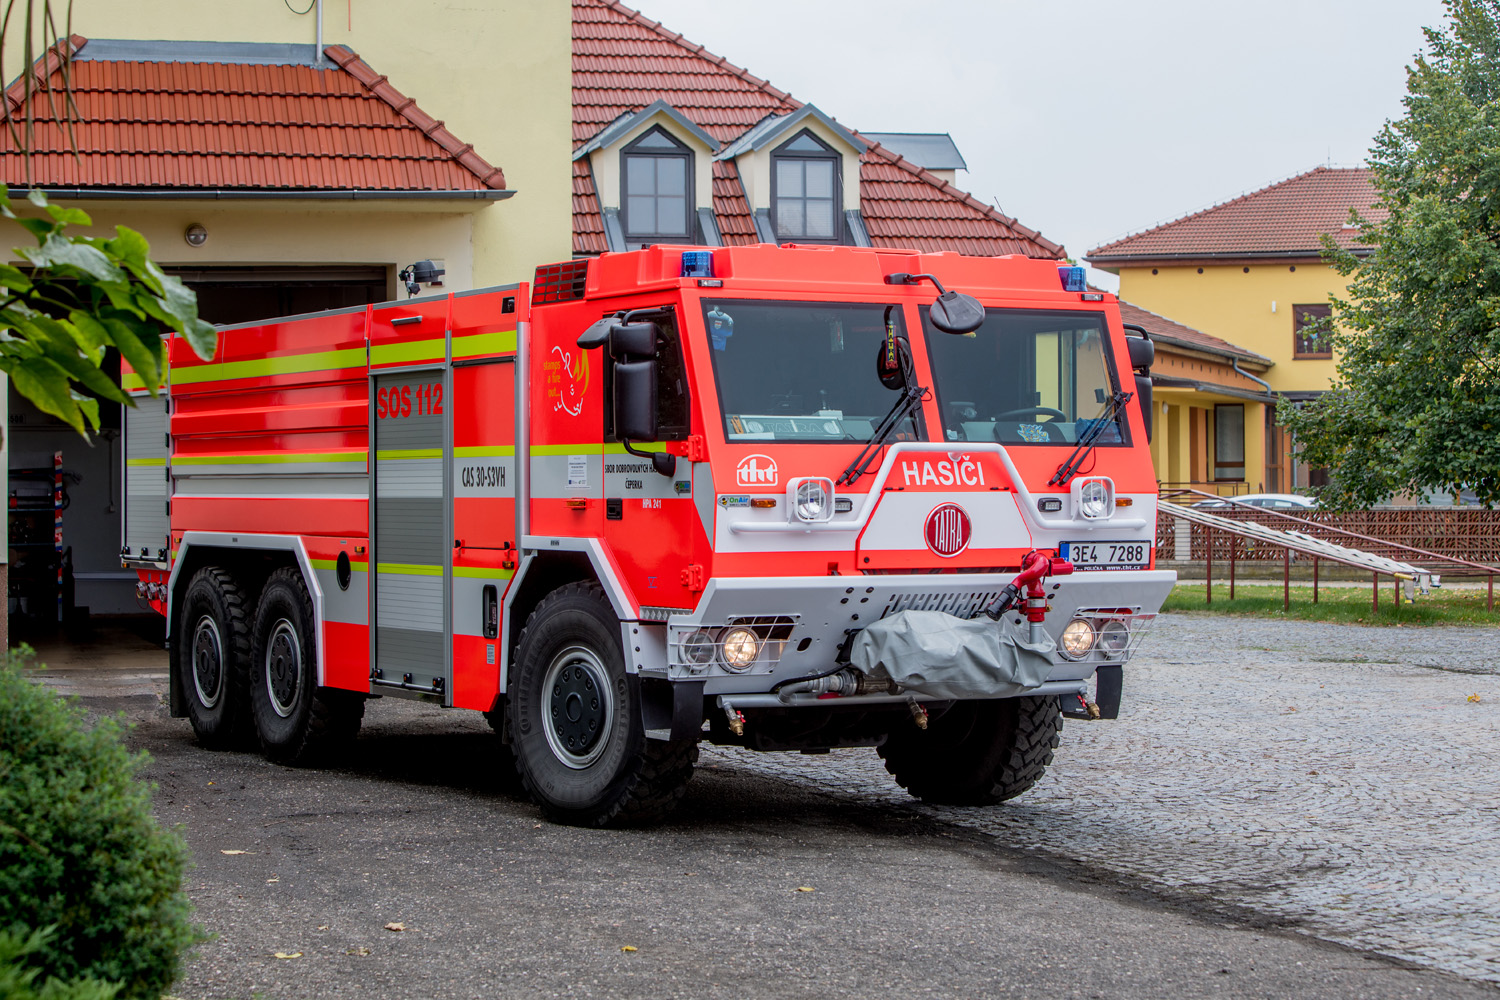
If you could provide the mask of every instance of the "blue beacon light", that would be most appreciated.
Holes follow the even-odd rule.
[[[1059,266],[1058,272],[1064,291],[1071,292],[1083,292],[1087,291],[1086,269],[1078,266]]]
[[[712,253],[708,251],[686,251],[682,254],[681,277],[688,278],[713,278],[713,266]]]

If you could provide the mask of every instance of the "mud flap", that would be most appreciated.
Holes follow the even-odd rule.
[[[648,739],[677,741],[698,738],[703,722],[703,703],[704,681],[674,682],[658,678],[641,678],[631,675],[639,685],[640,703],[645,734]]]
[[[1107,665],[1096,668],[1096,703],[1100,719],[1118,719],[1122,698],[1123,678],[1123,665]]]
[[[182,687],[179,669],[179,644],[169,637],[167,643],[169,671],[168,676],[168,704],[170,718],[184,718],[188,715],[185,697]]]

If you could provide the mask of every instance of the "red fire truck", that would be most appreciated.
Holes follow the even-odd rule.
[[[1063,715],[1115,716],[1123,666],[1175,580],[1154,566],[1155,484],[1149,449],[1151,343],[1124,330],[1114,298],[1085,287],[1082,270],[1052,261],[838,247],[761,245],[710,249],[663,246],[540,267],[531,282],[225,327],[209,360],[171,339],[166,392],[140,398],[126,425],[125,564],[139,571],[138,593],[168,620],[171,706],[209,747],[256,742],[273,761],[306,762],[357,732],[368,699],[398,695],[486,713],[528,792],[552,819],[581,824],[651,822],[679,800],[703,739],[762,751],[876,747],[900,784],[927,801],[985,805],[1023,793],[1050,762]]]

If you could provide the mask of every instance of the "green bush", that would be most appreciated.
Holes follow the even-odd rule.
[[[28,958],[43,949],[51,935],[40,931],[27,935],[0,931],[0,1000],[112,1000],[118,995],[119,986],[89,978],[67,981],[51,978],[43,979],[41,970],[31,965]]]
[[[22,937],[29,944],[25,961],[45,978],[69,981],[88,978],[120,984],[120,998],[158,997],[178,974],[182,953],[202,938],[189,919],[190,905],[181,891],[181,878],[189,856],[180,838],[159,826],[151,811],[150,786],[137,777],[146,755],[129,753],[120,741],[120,723],[109,718],[87,729],[82,710],[29,680],[24,673],[31,650],[10,653],[0,673],[0,929]],[[43,927],[48,930],[39,941],[30,935]]]

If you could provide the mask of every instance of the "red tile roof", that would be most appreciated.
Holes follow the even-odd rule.
[[[621,115],[639,110],[659,99],[667,102],[721,143],[728,143],[768,116],[798,110],[802,102],[615,0],[573,0],[573,88],[575,149]],[[939,178],[873,143],[861,158],[861,209],[874,246],[953,251],[977,255],[1023,254],[1051,258],[1064,256],[1063,248]],[[720,160],[714,167],[714,207],[723,240],[729,245],[757,242],[751,213],[733,163]],[[575,170],[574,228],[576,253],[596,253],[605,248],[597,201],[579,196],[579,173]]]
[[[1174,259],[1315,256],[1321,251],[1321,235],[1329,232],[1340,247],[1362,249],[1356,229],[1344,229],[1351,207],[1367,219],[1380,220],[1387,214],[1377,206],[1378,195],[1365,168],[1318,168],[1213,207],[1091,250],[1086,259],[1095,266]]]
[[[1167,344],[1238,359],[1257,367],[1265,368],[1272,367],[1272,359],[1239,347],[1218,337],[1205,333],[1149,311],[1123,300],[1118,300],[1123,323],[1137,325],[1147,330],[1152,339]]]
[[[30,177],[7,129],[0,129],[0,179],[9,184],[96,189],[253,189],[421,191],[504,190],[504,176],[344,46],[331,46],[324,51],[336,66],[325,69],[302,65],[253,65],[209,62],[74,61],[70,67],[78,117],[74,126],[78,155],[44,94],[32,94],[31,111],[36,121]],[[7,106],[14,119],[26,116],[20,82],[7,90]],[[58,56],[54,50],[34,70],[35,75],[54,75]],[[87,46],[86,38],[72,36],[75,51]]]

